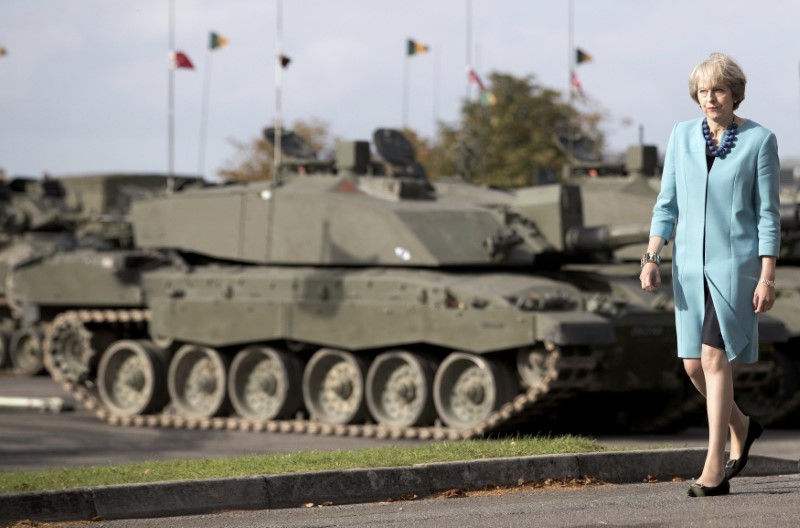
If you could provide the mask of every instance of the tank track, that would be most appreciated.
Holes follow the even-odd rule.
[[[53,350],[49,350],[54,329],[65,321],[78,322],[91,328],[86,330],[86,343],[90,342],[93,331],[135,325],[143,333],[151,314],[145,309],[77,310],[62,312],[47,326],[44,350],[46,367],[52,378],[81,405],[102,421],[118,426],[287,433],[374,438],[451,440],[481,437],[513,422],[530,421],[544,416],[561,401],[572,396],[586,386],[597,361],[596,356],[585,354],[585,349],[568,347],[561,348],[547,343],[547,373],[540,384],[521,393],[469,429],[456,429],[438,425],[423,427],[392,427],[369,423],[365,424],[331,425],[305,419],[256,421],[239,417],[189,418],[165,411],[159,414],[124,417],[116,415],[105,406],[94,383],[90,379],[68,380],[52,364]]]

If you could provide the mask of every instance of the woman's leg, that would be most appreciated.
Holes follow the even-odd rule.
[[[725,449],[728,427],[731,419],[733,403],[733,387],[731,367],[726,354],[724,350],[703,345],[700,362],[703,370],[706,389],[706,398],[709,432],[709,446],[703,472],[697,481],[708,486],[716,486],[724,479],[725,457]]]
[[[748,430],[749,424],[749,419],[739,408],[733,401],[729,425],[731,436],[730,458],[737,459],[741,456]],[[684,359],[684,366],[685,370],[693,384],[704,397],[706,396],[706,382],[704,370],[700,359]]]

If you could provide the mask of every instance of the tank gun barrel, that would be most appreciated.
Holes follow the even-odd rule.
[[[649,226],[634,224],[628,225],[619,225],[584,227],[573,227],[568,230],[565,236],[565,243],[569,251],[575,253],[589,253],[599,251],[612,251],[627,246],[646,243],[649,239]]]

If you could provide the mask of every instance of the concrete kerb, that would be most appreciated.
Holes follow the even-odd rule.
[[[230,509],[270,509],[299,507],[305,504],[347,504],[401,499],[415,494],[419,498],[451,489],[479,489],[489,485],[512,486],[526,482],[584,476],[592,476],[606,482],[621,483],[641,482],[651,476],[663,481],[674,477],[691,478],[701,469],[705,455],[705,449],[678,449],[539,456],[423,464],[405,467],[313,472],[247,477],[107,486],[60,491],[0,494],[0,525],[19,520],[46,521],[64,521],[175,516],[206,513]],[[797,461],[753,455],[743,475],[756,476],[798,473]]]

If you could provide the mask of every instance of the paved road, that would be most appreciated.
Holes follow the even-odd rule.
[[[115,427],[99,421],[91,414],[81,409],[59,414],[41,414],[34,412],[0,411],[0,471],[10,471],[109,464],[149,460],[222,457],[254,454],[283,453],[308,450],[353,449],[386,445],[412,444],[420,441],[407,441],[264,433]],[[607,445],[640,447],[651,446],[704,447],[707,441],[705,429],[693,428],[676,435],[602,436],[598,439]],[[753,448],[753,454],[800,460],[800,430],[768,430]],[[31,397],[66,396],[60,388],[47,377],[23,378],[0,376],[0,396],[26,396]]]
[[[274,434],[232,431],[213,431],[124,427],[115,427],[100,421],[94,415],[77,406],[75,410],[58,414],[48,414],[31,411],[0,410],[0,471],[15,471],[62,467],[79,467],[151,460],[205,458],[315,450],[352,449],[409,443],[414,441],[406,441],[285,434]],[[59,386],[46,377],[18,378],[11,376],[0,376],[0,396],[48,397],[61,396],[69,402],[75,403]]]
[[[725,497],[694,499],[686,496],[687,482],[591,486],[575,489],[557,489],[519,491],[461,498],[436,498],[412,501],[273,510],[221,512],[213,515],[74,523],[84,528],[158,528],[169,526],[173,528],[318,527],[349,527],[482,528],[489,526],[494,528],[618,526],[655,527],[669,526],[772,527],[797,526],[800,522],[800,474],[773,477],[738,478],[732,482],[732,494]],[[61,528],[71,524],[57,524]]]

